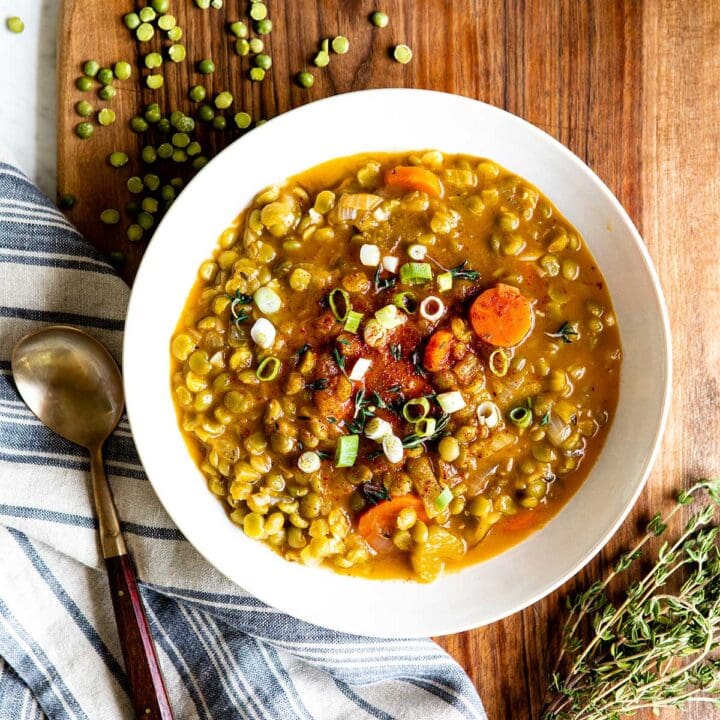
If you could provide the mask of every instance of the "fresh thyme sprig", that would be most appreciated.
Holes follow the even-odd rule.
[[[557,332],[551,333],[544,333],[549,337],[561,339],[564,343],[569,344],[575,341],[580,336],[575,326],[571,325],[567,320],[560,327]]]
[[[352,421],[347,425],[348,431],[352,434],[361,434],[364,430],[365,425],[370,418],[374,417],[374,411],[371,409],[372,405],[372,399],[366,396],[365,389],[361,388],[356,392],[354,400],[354,412]]]
[[[388,277],[384,278],[381,277],[382,270],[382,266],[378,266],[374,276],[374,285],[377,292],[380,292],[391,288],[397,283],[397,277],[393,275],[389,275]]]
[[[458,279],[477,280],[480,274],[476,271],[468,268],[468,263],[466,259],[457,266],[449,270],[449,271],[453,278]]]
[[[720,707],[720,660],[716,652],[720,646],[720,527],[715,522],[715,514],[720,501],[720,479],[700,481],[678,496],[676,504],[664,519],[658,512],[649,522],[645,533],[635,547],[621,555],[606,579],[595,583],[568,603],[570,614],[564,629],[562,648],[550,682],[551,700],[544,710],[543,720],[617,720],[643,709],[659,710],[664,707],[679,707],[687,703],[710,703]],[[696,499],[702,490],[712,499],[692,516],[675,542],[664,541],[658,550],[655,564],[641,579],[628,585],[623,599],[615,604],[609,599],[607,589],[612,581],[626,572],[641,557],[643,548],[654,538],[662,536],[673,516]]]

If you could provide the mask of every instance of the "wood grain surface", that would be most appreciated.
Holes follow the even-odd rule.
[[[619,198],[639,228],[656,263],[668,301],[674,340],[675,384],[673,404],[661,456],[636,508],[604,551],[569,583],[532,607],[492,626],[437,640],[461,663],[477,686],[492,720],[538,718],[550,662],[556,653],[564,596],[602,574],[611,558],[635,536],[638,523],[664,505],[679,486],[691,478],[720,472],[720,389],[716,378],[720,363],[720,234],[720,157],[718,150],[720,115],[720,2],[700,0],[690,4],[674,0],[431,0],[381,3],[391,20],[387,29],[375,29],[366,18],[377,6],[369,0],[287,0],[269,4],[275,29],[268,42],[274,65],[264,84],[247,81],[248,59],[235,56],[222,23],[245,16],[245,2],[226,0],[223,11],[199,11],[190,0],[172,0],[173,11],[184,29],[189,61],[167,69],[163,91],[148,91],[137,78],[119,85],[118,97],[111,103],[121,120],[110,128],[98,128],[89,142],[73,137],[73,104],[84,96],[73,87],[81,62],[91,56],[104,63],[123,58],[138,61],[140,52],[118,20],[131,2],[94,3],[66,0],[59,70],[59,192],[73,192],[80,201],[69,216],[100,249],[126,251],[125,277],[131,278],[146,242],[131,244],[124,240],[125,218],[117,228],[102,227],[97,215],[105,207],[123,207],[128,199],[123,183],[139,166],[113,170],[104,160],[111,150],[123,150],[136,158],[143,142],[127,129],[127,120],[146,102],[157,101],[166,109],[192,110],[186,94],[190,84],[203,83],[212,91],[231,89],[238,106],[257,118],[269,118],[305,102],[341,92],[383,86],[430,88],[464,94],[507,109],[544,129],[585,160]],[[329,69],[314,71],[317,79],[311,91],[292,85],[291,76],[309,63],[322,37],[346,34],[352,46],[347,56],[333,56]],[[198,138],[213,154],[240,134],[235,128],[221,133],[202,127]],[[400,41],[410,45],[416,55],[405,67],[389,59],[389,48]],[[697,707],[661,714],[665,718],[718,718],[717,710]],[[194,73],[192,61],[212,56],[219,69],[209,80]]]

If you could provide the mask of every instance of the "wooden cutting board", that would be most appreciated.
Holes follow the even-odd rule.
[[[698,0],[690,12],[681,0],[507,0],[500,2],[473,0],[388,1],[376,5],[369,0],[269,0],[274,29],[267,42],[274,66],[263,84],[251,83],[246,77],[250,60],[235,55],[223,23],[245,17],[246,2],[225,0],[225,9],[201,11],[189,0],[172,0],[172,10],[184,32],[188,61],[164,68],[166,83],[160,92],[145,89],[138,70],[141,52],[120,21],[132,2],[95,3],[65,0],[59,46],[58,191],[77,195],[78,205],[67,215],[100,250],[126,252],[123,274],[130,281],[147,241],[127,242],[125,215],[118,226],[102,226],[98,216],[104,208],[122,208],[131,199],[124,186],[128,177],[141,171],[137,158],[143,142],[126,124],[148,102],[158,102],[166,110],[193,110],[186,91],[193,84],[204,84],[212,93],[229,89],[235,98],[233,111],[246,110],[255,118],[270,118],[300,104],[340,92],[383,86],[430,88],[463,94],[503,107],[548,131],[586,161],[617,195],[639,227],[656,262],[668,297],[675,344],[675,398],[660,460],[636,508],[606,549],[575,579],[530,608],[492,626],[438,640],[459,660],[479,689],[491,720],[538,718],[550,663],[557,650],[565,596],[599,576],[613,556],[634,537],[638,523],[661,507],[686,478],[720,471],[717,388],[714,378],[720,365],[720,272],[718,262],[718,108],[720,68],[716,45],[720,20],[720,3]],[[74,88],[82,62],[91,57],[106,65],[123,58],[135,64],[133,80],[118,83],[118,96],[107,104]],[[346,56],[333,56],[329,68],[315,71],[315,87],[307,91],[292,84],[292,76],[309,64],[322,37],[348,36],[351,48]],[[113,127],[97,127],[92,139],[81,140],[74,136],[74,104],[83,98],[115,110],[119,119]],[[200,127],[197,138],[210,156],[240,135],[231,120],[225,132]],[[389,49],[400,41],[414,48],[414,60],[405,67],[390,60]],[[193,60],[212,57],[219,69],[210,77],[195,74]],[[114,150],[125,151],[133,158],[127,168],[113,169],[105,159]],[[390,26],[377,30],[367,20],[369,13],[379,7],[390,15]],[[700,706],[684,711],[683,718],[711,718],[714,711]],[[170,163],[163,175],[188,177],[188,167]],[[141,53],[160,49],[157,37]],[[662,717],[680,717],[673,710]]]

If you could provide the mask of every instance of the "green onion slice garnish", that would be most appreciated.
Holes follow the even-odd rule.
[[[402,412],[404,418],[409,422],[416,423],[426,418],[430,410],[430,401],[425,397],[408,400],[403,407]]]
[[[421,438],[432,436],[435,433],[437,422],[435,418],[426,417],[416,422],[414,429],[414,434]]]
[[[350,310],[347,315],[344,325],[344,330],[349,332],[356,333],[359,328],[361,321],[363,317],[363,314],[356,311]]]
[[[488,362],[490,371],[495,375],[499,377],[503,377],[506,375],[509,368],[509,358],[503,349],[498,348],[490,354]]]
[[[405,317],[400,313],[395,305],[386,305],[375,312],[375,318],[383,328],[391,330],[402,325],[405,321]]]
[[[508,415],[510,421],[518,427],[522,428],[526,428],[530,426],[532,422],[532,412],[528,407],[522,406],[518,406],[511,410]]]
[[[263,359],[258,366],[256,370],[256,375],[259,380],[265,382],[274,380],[279,374],[281,367],[281,361],[276,357],[270,356]]]
[[[401,283],[410,285],[419,284],[423,284],[433,279],[431,264],[423,262],[412,262],[403,264],[400,268],[400,277]]]
[[[336,449],[336,453],[334,465],[338,468],[349,467],[353,466],[358,455],[359,441],[359,435],[343,435],[338,438]]]
[[[436,279],[439,292],[445,292],[451,290],[453,286],[453,276],[452,272],[445,272],[438,275]]]
[[[445,487],[440,494],[436,497],[434,501],[434,505],[437,511],[441,512],[446,509],[453,497],[451,490],[447,487]]]
[[[418,305],[416,295],[409,291],[396,293],[393,297],[393,302],[395,306],[409,314],[414,313],[417,309]]]
[[[329,294],[328,298],[330,307],[337,320],[341,322],[345,322],[351,310],[350,298],[348,292],[339,288],[334,288]]]

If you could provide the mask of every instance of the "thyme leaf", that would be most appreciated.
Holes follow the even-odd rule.
[[[369,506],[374,506],[383,501],[389,499],[389,493],[383,484],[379,482],[364,482],[358,487],[358,491]]]
[[[410,356],[410,360],[414,367],[415,374],[422,376],[420,377],[426,378],[428,373],[423,366],[421,357],[419,349],[416,347],[412,352]]]
[[[473,281],[478,279],[480,274],[477,271],[467,268],[467,259],[457,266],[449,270],[453,278],[460,279],[465,279]]]
[[[348,426],[348,431],[352,434],[362,434],[367,420],[374,416],[374,412],[370,409],[371,399],[366,397],[365,388],[361,388],[357,392],[354,399],[354,413],[352,422]]]
[[[346,374],[345,366],[346,364],[346,357],[340,353],[337,348],[333,348],[332,353],[333,358],[343,374]]]
[[[555,333],[544,333],[549,337],[561,339],[564,343],[569,344],[575,341],[579,336],[577,329],[566,320]]]
[[[542,720],[601,720],[624,717],[646,708],[681,707],[686,704],[710,704],[720,707],[720,660],[717,651],[720,646],[720,526],[716,518],[720,497],[720,479],[700,481],[678,495],[676,505],[666,514],[656,513],[647,524],[645,532],[631,549],[621,555],[606,576],[567,601],[569,614],[563,631],[561,650],[549,683],[551,699],[543,710]],[[697,509],[672,539],[660,540],[672,525],[671,521],[678,512],[703,495]],[[649,546],[656,548],[647,571],[637,566],[637,560],[648,552]],[[609,584],[624,581],[622,593],[609,592]],[[633,580],[625,574],[629,571],[641,579]]]
[[[381,277],[382,267],[383,266],[379,265],[375,273],[374,279],[374,283],[375,289],[379,292],[393,287],[396,283],[397,279],[394,275],[384,278]]]

